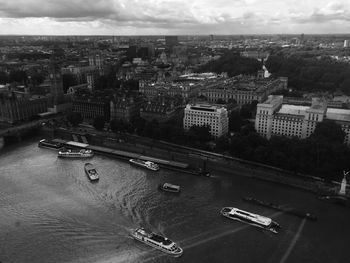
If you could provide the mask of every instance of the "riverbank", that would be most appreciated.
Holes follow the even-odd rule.
[[[52,133],[52,138],[59,138],[67,140],[73,140],[73,137],[78,138],[82,136],[86,137],[91,145],[107,147],[112,149],[130,152],[179,162],[188,163],[191,169],[205,168],[213,174],[218,173],[225,174],[229,176],[235,175],[242,176],[246,176],[257,179],[290,186],[320,194],[334,194],[338,190],[339,185],[324,182],[321,178],[295,173],[278,168],[220,154],[209,152],[156,140],[128,134],[117,134],[93,131],[95,132],[78,129],[71,130],[65,129],[55,129]]]

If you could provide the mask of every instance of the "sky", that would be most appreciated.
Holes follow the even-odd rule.
[[[55,35],[191,35],[198,34],[203,35],[216,34],[311,34],[350,33],[350,0],[336,0],[332,1],[322,0],[0,0],[0,34]]]

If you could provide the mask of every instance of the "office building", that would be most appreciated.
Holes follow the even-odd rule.
[[[283,100],[283,96],[278,96],[270,95],[266,101],[257,105],[257,112],[255,122],[255,130],[261,135],[269,139],[273,136],[278,136],[297,137],[301,139],[304,139],[310,136],[315,130],[317,123],[321,122],[326,119],[334,121],[340,125],[345,133],[345,143],[349,144],[350,142],[349,138],[350,128],[350,110],[327,107],[327,101],[319,98],[313,98],[309,105],[299,105],[285,104]]]
[[[185,109],[185,112],[183,121],[185,130],[189,130],[194,125],[200,126],[209,125],[210,127],[210,133],[213,137],[217,138],[222,136],[228,133],[228,113],[225,107],[214,105],[210,105],[198,104],[194,105],[188,104]]]

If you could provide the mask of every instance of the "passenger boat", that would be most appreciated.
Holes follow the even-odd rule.
[[[99,180],[99,176],[97,171],[94,166],[90,163],[85,163],[84,168],[86,174],[91,181],[95,181]]]
[[[153,171],[157,171],[159,170],[159,166],[156,164],[150,161],[145,161],[138,159],[130,159],[129,162],[135,165],[143,167]]]
[[[183,251],[178,245],[169,239],[158,234],[152,233],[147,232],[146,230],[142,228],[138,228],[131,233],[131,236],[135,239],[168,254],[178,257],[182,255]]]
[[[55,149],[59,149],[63,147],[63,144],[62,144],[58,142],[54,142],[46,139],[43,139],[39,141],[38,146],[38,147],[45,148]]]
[[[71,149],[60,149],[58,153],[58,157],[67,158],[88,158],[93,157],[94,154],[92,150],[86,149],[75,150]]]
[[[255,214],[232,207],[225,207],[221,210],[221,214],[226,217],[235,220],[255,226],[261,228],[268,230],[274,233],[278,233],[277,229],[281,228],[279,224],[275,222],[270,218]]]
[[[171,184],[169,183],[163,183],[165,184],[160,184],[159,187],[159,189],[165,191],[169,192],[178,193],[180,192],[180,186]]]

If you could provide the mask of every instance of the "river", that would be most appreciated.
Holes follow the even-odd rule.
[[[230,176],[215,174],[210,178],[198,177],[162,169],[156,173],[132,166],[125,162],[101,156],[96,156],[90,160],[97,168],[100,174],[100,182],[90,183],[83,170],[84,160],[69,160],[57,158],[57,152],[37,147],[37,141],[28,140],[21,143],[3,148],[0,153],[0,263],[21,262],[27,263],[90,262],[112,263],[123,262],[251,262],[278,262],[282,263],[289,262],[349,262],[347,250],[350,239],[350,209],[318,201],[313,194],[293,188],[240,176]],[[221,217],[219,211],[224,206],[233,206],[264,215],[273,217],[283,228],[276,234]],[[178,258],[174,258],[136,241],[129,237],[130,230],[141,226],[164,235],[176,242],[184,249],[184,254]],[[316,214],[320,219],[316,222],[306,221],[300,218],[244,202],[242,196],[252,195],[258,198],[280,204],[287,204]],[[182,190],[181,194],[177,195],[161,192],[156,188],[160,182],[168,182],[180,185]]]

